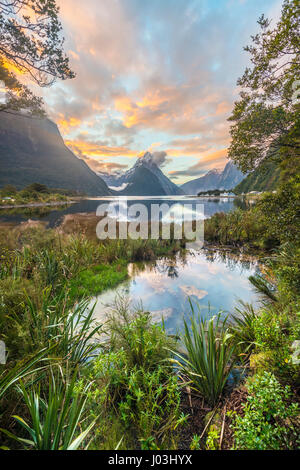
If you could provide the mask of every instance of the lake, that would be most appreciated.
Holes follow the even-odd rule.
[[[184,255],[178,255],[173,258],[163,258],[151,263],[129,265],[129,279],[113,290],[107,291],[98,297],[92,300],[90,306],[96,303],[95,316],[99,321],[103,321],[117,298],[127,299],[133,309],[141,305],[145,310],[150,311],[154,321],[159,322],[163,319],[168,333],[175,333],[183,327],[182,317],[188,318],[191,313],[190,301],[195,309],[200,309],[201,315],[212,315],[222,310],[224,316],[233,312],[240,299],[245,302],[258,303],[259,299],[247,277],[260,271],[257,260],[245,261],[240,258],[223,252],[204,249],[199,251],[192,251]],[[204,204],[204,219],[218,212],[228,212],[237,207],[243,207],[243,201],[237,198],[217,198],[213,199],[183,196],[170,197],[92,198],[80,201],[66,206],[35,208],[0,210],[0,222],[7,222],[20,223],[29,219],[44,221],[49,228],[59,226],[67,214],[95,214],[99,204],[108,203],[114,206],[123,205],[127,202],[128,208],[137,203],[142,203],[149,209],[152,204],[159,204],[166,203],[172,205],[193,204]]]
[[[129,267],[130,278],[115,289],[107,291],[91,301],[90,308],[96,303],[94,313],[97,320],[103,322],[119,300],[124,298],[129,303],[132,309],[142,306],[145,310],[150,311],[154,322],[159,322],[164,319],[167,332],[174,334],[183,328],[182,318],[188,319],[191,313],[190,300],[196,312],[198,308],[202,316],[210,316],[220,311],[224,316],[234,312],[235,307],[239,306],[239,299],[254,304],[259,303],[259,298],[248,279],[249,276],[259,272],[259,265],[257,261],[244,261],[239,257],[234,257],[228,253],[216,252],[212,250],[202,250],[198,252],[191,252],[184,256],[178,255],[173,258],[166,258],[142,265],[132,264]]]
[[[95,213],[99,205],[105,203],[117,204],[119,200],[124,202],[125,198],[111,197],[101,198],[93,198],[85,199],[75,203],[62,206],[54,207],[48,206],[35,208],[31,207],[25,208],[20,208],[0,209],[0,222],[19,223],[27,221],[28,219],[46,222],[48,228],[53,228],[60,225],[65,216],[69,214],[86,213]],[[237,207],[243,207],[243,200],[236,198],[228,198],[212,199],[184,196],[167,196],[163,197],[131,197],[126,199],[129,207],[133,204],[142,202],[149,208],[151,204],[159,204],[166,203],[170,205],[177,204],[194,204],[198,203],[204,205],[204,214],[206,218],[218,212],[228,212]]]

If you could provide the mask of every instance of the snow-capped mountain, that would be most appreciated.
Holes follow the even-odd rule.
[[[126,195],[180,195],[184,194],[183,190],[181,189],[175,184],[163,173],[155,162],[153,156],[150,152],[146,152],[142,157],[138,158],[136,162],[132,168],[125,172],[114,175],[110,175],[103,173],[98,173],[102,178],[113,191],[118,191],[119,194]]]
[[[215,190],[213,189],[228,190],[232,189],[238,184],[242,181],[245,176],[234,164],[233,162],[229,161],[228,162],[223,170],[213,169],[203,176],[183,184],[181,188],[186,194],[191,195],[195,195],[202,191]]]

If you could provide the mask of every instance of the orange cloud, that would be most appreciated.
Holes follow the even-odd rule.
[[[121,146],[115,146],[115,147],[102,144],[102,143],[93,142],[82,140],[66,140],[65,143],[74,153],[81,157],[86,157],[84,156],[93,157],[116,156],[136,156],[138,152],[135,150],[131,150],[125,147]]]
[[[75,128],[80,126],[81,124],[81,120],[75,117],[65,118],[60,112],[59,117],[59,118],[56,122],[60,129],[62,133],[63,134],[67,134],[70,130],[71,128]]]
[[[231,112],[232,108],[232,104],[228,102],[224,101],[223,101],[217,105],[216,113],[217,115],[221,115],[226,114]]]
[[[199,159],[197,163],[191,166],[185,170],[170,170],[168,173],[171,178],[176,178],[181,177],[185,178],[181,181],[183,182],[186,177],[198,177],[202,175],[204,170],[207,171],[213,168],[223,169],[225,165],[226,161],[227,153],[227,148],[218,150],[205,152]]]

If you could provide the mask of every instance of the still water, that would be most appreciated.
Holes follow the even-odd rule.
[[[239,304],[239,300],[255,304],[260,300],[250,284],[248,277],[259,271],[259,265],[255,260],[246,262],[223,253],[205,250],[201,250],[197,252],[190,252],[184,256],[178,255],[174,258],[166,258],[142,265],[133,264],[129,266],[129,279],[113,290],[107,291],[98,297],[92,300],[90,306],[95,304],[95,316],[100,322],[104,321],[117,299],[127,299],[132,308],[142,307],[151,313],[154,322],[160,322],[163,317],[168,333],[176,333],[182,329],[184,316],[187,320],[191,312],[190,302],[204,316],[210,316],[220,311],[224,316],[233,312]],[[20,223],[29,219],[44,221],[49,228],[59,226],[67,214],[88,213],[96,213],[98,206],[103,203],[119,204],[120,198],[92,198],[68,205],[55,208],[52,207],[0,210],[0,222],[9,222]],[[128,206],[137,202],[145,204],[149,210],[152,204],[194,204],[198,203],[204,205],[204,217],[207,218],[218,212],[228,212],[237,207],[243,208],[243,200],[230,198],[212,199],[183,196],[173,197],[151,197],[127,198]]]
[[[256,304],[260,300],[250,284],[248,277],[260,271],[257,261],[242,261],[229,255],[205,250],[199,252],[192,252],[183,257],[179,255],[173,259],[169,258],[162,259],[155,262],[142,265],[133,264],[129,266],[130,279],[125,282],[115,289],[108,291],[93,299],[90,306],[95,305],[95,318],[101,322],[105,321],[107,315],[114,307],[119,298],[127,299],[133,309],[141,306],[151,313],[154,322],[159,322],[164,319],[167,332],[173,334],[181,330],[183,325],[182,318],[188,319],[191,313],[190,300],[197,312],[200,308],[200,315],[209,316],[221,311],[224,316],[234,312],[235,307],[239,305],[239,299]]]
[[[117,204],[123,198],[114,197],[110,198],[91,198],[63,206],[52,207],[24,208],[0,209],[0,222],[20,223],[29,220],[27,219],[45,221],[49,229],[60,225],[66,215],[70,214],[85,213],[95,213],[100,204],[105,203]],[[226,198],[216,199],[212,199],[182,196],[166,197],[133,197],[126,199],[129,206],[138,202],[146,205],[149,209],[152,204],[159,204],[166,203],[170,205],[177,204],[193,204],[198,203],[204,205],[204,213],[205,217],[209,217],[218,212],[228,212],[236,207],[242,207],[243,201],[239,199]]]

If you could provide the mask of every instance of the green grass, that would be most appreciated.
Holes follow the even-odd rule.
[[[70,281],[70,297],[75,299],[77,298],[88,297],[98,295],[104,291],[115,287],[120,283],[128,278],[127,266],[127,262],[121,261],[106,265],[103,264],[81,271],[78,276]]]

